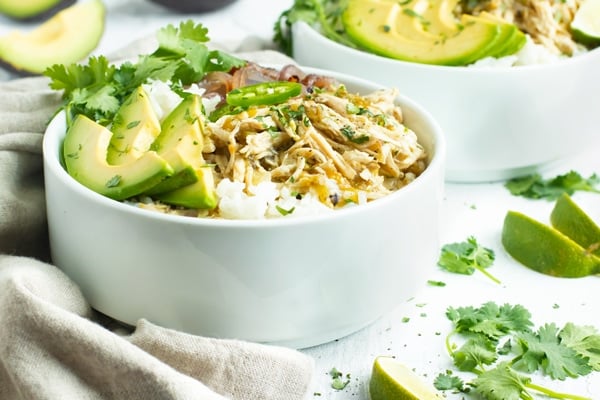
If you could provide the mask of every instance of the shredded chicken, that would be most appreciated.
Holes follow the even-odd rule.
[[[344,86],[327,79],[301,74],[298,69],[288,67],[281,72],[291,80],[319,82],[321,86],[307,86],[304,94],[273,106],[253,106],[241,113],[222,116],[213,122],[206,121],[205,134],[211,151],[205,154],[206,162],[215,165],[215,182],[225,179],[244,183],[248,194],[262,181],[267,180],[283,185],[300,196],[311,193],[331,208],[342,206],[350,202],[358,203],[362,196],[368,201],[382,197],[408,184],[426,168],[427,154],[419,143],[416,134],[404,125],[401,109],[395,104],[396,90],[381,90],[365,96],[349,93]]]
[[[572,55],[582,49],[582,45],[575,42],[572,37],[569,26],[583,0],[461,0],[458,4],[456,11],[459,14],[466,13],[476,15],[485,11],[500,17],[511,23],[515,24],[518,28],[529,35],[535,43],[541,44],[557,54]]]
[[[202,95],[219,101],[215,114],[203,118],[203,159],[212,169],[217,190],[230,184],[236,186],[235,195],[243,186],[243,195],[260,198],[265,182],[281,199],[290,197],[297,201],[321,202],[318,207],[341,208],[350,203],[361,204],[383,197],[407,185],[423,172],[427,166],[428,155],[419,142],[416,133],[404,125],[402,111],[396,103],[397,90],[380,90],[364,96],[352,93],[333,78],[314,74],[305,74],[298,66],[290,65],[277,70],[248,63],[247,66],[225,73],[210,73],[198,85],[206,91]],[[224,99],[227,92],[239,87],[265,81],[288,81],[302,83],[301,94],[271,105],[254,104],[243,108],[228,109]],[[219,210],[221,205],[213,210],[193,210],[155,202],[150,198],[141,198],[138,203],[140,207],[171,214],[215,218],[223,217]]]

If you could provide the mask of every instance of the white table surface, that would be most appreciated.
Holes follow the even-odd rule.
[[[474,184],[446,183],[440,243],[460,242],[472,234],[483,245],[496,251],[496,261],[489,270],[503,282],[498,285],[479,273],[469,276],[450,274],[436,267],[430,279],[445,282],[445,287],[428,286],[425,281],[415,297],[395,306],[390,312],[366,328],[347,337],[303,351],[315,359],[315,374],[306,399],[368,399],[368,382],[374,358],[379,355],[392,355],[411,367],[427,381],[432,382],[437,374],[453,368],[444,346],[444,337],[452,328],[445,316],[446,307],[478,306],[488,301],[523,305],[531,311],[536,327],[549,321],[561,325],[568,322],[600,328],[600,282],[597,277],[574,279],[552,278],[529,270],[514,261],[504,252],[500,240],[502,221],[508,209],[520,211],[546,223],[554,203],[543,200],[529,200],[510,195],[501,182]],[[145,0],[105,0],[108,9],[105,34],[94,54],[107,54],[122,47],[131,41],[150,35],[166,24],[192,18],[208,27],[211,40],[234,47],[245,39],[267,43],[271,41],[273,24],[280,13],[291,5],[292,0],[240,0],[221,11],[197,15],[183,15],[170,12]],[[572,159],[566,160],[543,172],[545,178],[575,170],[587,177],[593,172],[600,173],[600,158],[597,149],[588,149]],[[555,390],[600,399],[600,371],[581,378],[558,381],[534,380]],[[578,192],[572,198],[596,220],[600,222],[600,195]],[[331,388],[331,378],[327,373],[334,367],[352,378],[345,390],[338,391]],[[0,17],[0,35],[12,29],[31,29],[31,25],[18,24]],[[464,395],[447,393],[447,399],[462,399]],[[339,312],[353,312],[345,309],[342,304]]]

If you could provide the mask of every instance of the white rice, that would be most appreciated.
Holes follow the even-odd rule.
[[[301,198],[296,198],[285,186],[278,190],[278,185],[272,182],[262,182],[250,189],[252,194],[247,194],[244,190],[246,184],[239,182],[234,182],[228,179],[223,179],[217,186],[216,190],[219,197],[219,205],[220,217],[228,219],[254,219],[277,218],[285,216],[293,217],[317,215],[335,211],[321,203],[313,194],[306,194]]]
[[[502,68],[518,66],[548,64],[553,63],[570,57],[562,55],[559,55],[551,51],[544,46],[534,42],[528,34],[527,36],[525,45],[515,54],[500,58],[488,57],[481,59],[470,65],[467,67],[478,68]]]
[[[144,90],[148,95],[153,108],[159,120],[162,121],[182,100],[180,96],[171,90],[170,86],[166,82],[155,80],[147,84],[143,84],[142,86]]]
[[[151,104],[159,120],[161,121],[179,104],[182,99],[179,95],[171,90],[169,83],[158,80],[154,80],[149,83],[142,85],[144,90],[148,93]],[[206,98],[202,97],[202,102],[207,115],[214,111],[221,99],[217,96],[210,98]],[[202,96],[206,90],[195,84],[192,84],[189,88],[184,91]]]

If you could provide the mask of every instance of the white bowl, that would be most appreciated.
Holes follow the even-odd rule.
[[[452,67],[428,65],[395,60],[356,50],[328,39],[305,23],[299,22],[292,25],[293,55],[299,64],[334,70],[369,79],[390,87],[397,87],[401,93],[423,105],[440,124],[447,138],[446,181],[475,182],[501,180],[539,171],[567,157],[575,155],[583,148],[600,145],[600,114],[598,107],[600,100],[600,49],[563,61],[544,65],[495,68]]]
[[[48,224],[53,262],[75,281],[94,308],[118,320],[132,325],[141,317],[166,327],[204,336],[232,338],[297,347],[307,347],[339,338],[365,326],[401,302],[413,296],[434,268],[439,248],[439,215],[443,192],[445,142],[439,126],[425,110],[403,96],[396,99],[403,109],[406,125],[416,132],[429,155],[429,166],[416,180],[393,194],[367,204],[317,217],[280,218],[273,220],[218,220],[169,215],[137,208],[102,196],[79,184],[67,174],[60,161],[60,149],[65,133],[64,113],[51,120],[45,134],[43,148]],[[344,75],[305,68],[306,72],[318,72],[336,77],[352,91],[371,92],[377,85]]]

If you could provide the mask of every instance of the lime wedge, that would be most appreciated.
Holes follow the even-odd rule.
[[[600,273],[600,257],[596,257],[573,240],[556,229],[535,220],[521,213],[514,211],[508,211],[504,221],[502,233],[502,243],[506,251],[517,261],[529,268],[545,274],[558,277],[573,278],[586,276]]]
[[[600,45],[600,0],[584,0],[577,11],[570,26],[572,34],[575,40],[584,44],[592,46]]]
[[[417,375],[409,368],[392,357],[386,356],[380,356],[375,359],[373,366],[369,389],[371,400],[442,400],[442,396],[433,387],[428,385]]]
[[[600,227],[573,201],[569,195],[563,194],[557,200],[550,216],[550,220],[553,227],[557,229],[593,254],[600,257]]]

